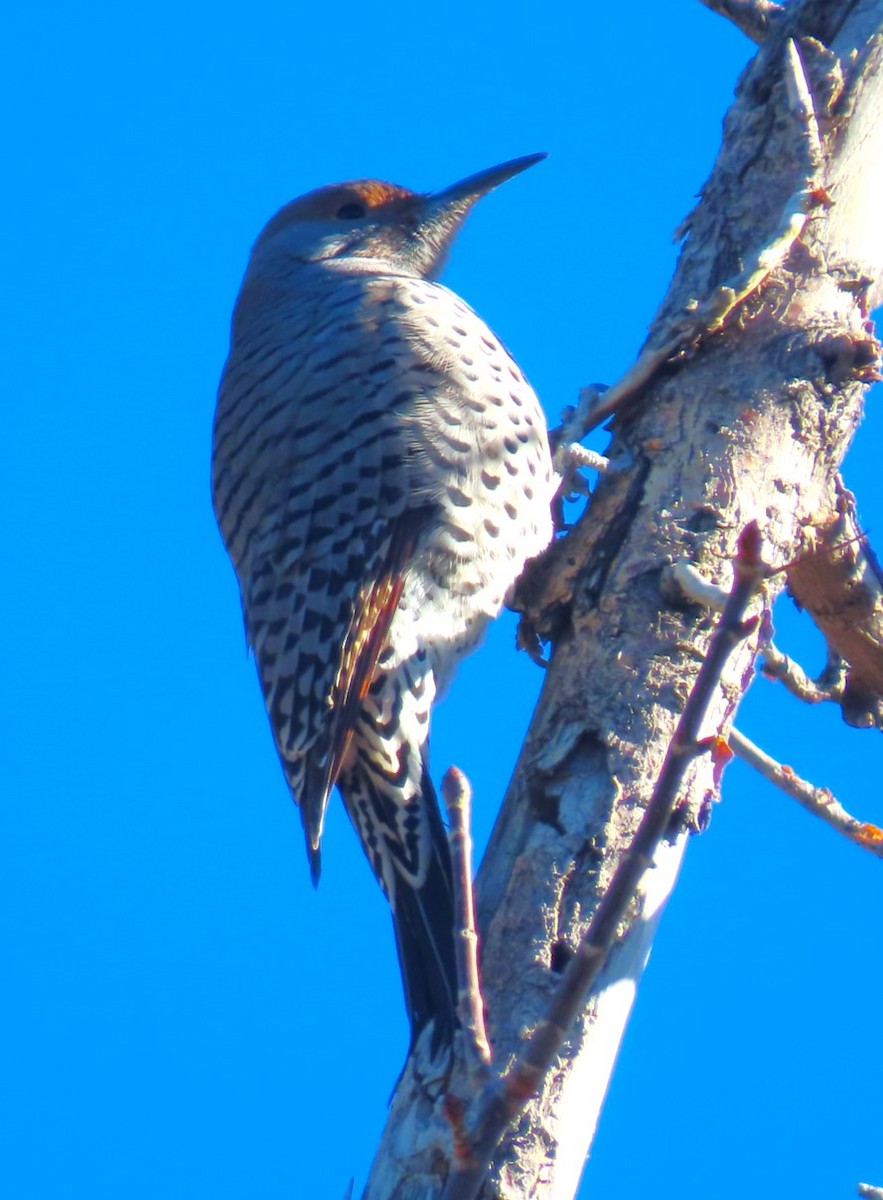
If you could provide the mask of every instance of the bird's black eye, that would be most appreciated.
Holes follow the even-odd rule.
[[[348,202],[340,207],[336,213],[336,217],[343,220],[357,219],[362,218],[366,215],[366,210],[364,206],[357,202]]]

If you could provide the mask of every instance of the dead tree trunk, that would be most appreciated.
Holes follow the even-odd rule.
[[[779,12],[767,4],[738,6],[761,46],[738,85],[717,164],[688,223],[676,275],[656,319],[641,361],[647,369],[622,390],[609,455],[629,465],[603,477],[584,516],[525,582],[520,600],[531,622],[553,647],[545,686],[476,884],[485,996],[496,1063],[504,1067],[537,1021],[640,819],[709,638],[714,614],[678,593],[670,568],[686,559],[712,581],[727,584],[738,532],[752,519],[758,521],[772,566],[809,562],[842,510],[837,470],[861,417],[864,390],[876,374],[879,348],[870,331],[868,309],[880,300],[883,259],[883,0],[802,0]],[[599,984],[549,1075],[498,1153],[481,1193],[484,1199],[574,1195],[659,912],[675,880],[689,831],[701,827],[715,784],[711,761],[698,757],[689,769],[678,821],[658,851]],[[419,1065],[412,1062],[397,1091],[365,1200],[439,1197],[451,1168],[452,1137],[443,1097],[456,1089],[469,1117],[465,1082],[418,1083]],[[752,676],[760,635],[757,631],[737,650],[724,674],[705,733],[726,732]],[[852,665],[869,705],[878,702],[859,663]],[[769,583],[767,601],[785,584],[784,572]]]

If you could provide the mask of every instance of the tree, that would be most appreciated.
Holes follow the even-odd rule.
[[[530,625],[553,645],[546,685],[476,883],[484,985],[496,1061],[505,1065],[519,1052],[524,1029],[535,1028],[638,826],[709,643],[715,615],[678,583],[677,564],[692,563],[707,580],[728,586],[739,533],[753,519],[760,525],[766,563],[779,570],[765,581],[762,604],[767,606],[788,582],[845,662],[845,676],[829,690],[851,723],[880,726],[880,575],[857,532],[852,503],[837,475],[880,361],[868,314],[881,297],[883,226],[878,217],[879,163],[883,161],[883,2],[800,0],[788,5],[720,3],[760,45],[739,84],[717,163],[688,222],[678,268],[634,371],[598,404],[614,418],[607,470],[581,519],[525,581],[519,599]],[[717,785],[714,755],[693,757],[672,824],[635,899],[599,985],[525,1113],[504,1142],[482,1196],[572,1195],[576,1186],[618,1044],[665,898],[674,882],[690,831],[702,828]],[[366,1198],[439,1195],[450,1164],[439,1148],[450,1145],[450,1091],[420,1083],[421,1063],[412,1061],[397,1091]],[[768,632],[759,620],[727,663],[702,732],[727,734]],[[462,1100],[466,1141],[474,1121],[468,1080],[461,1076],[450,1089]],[[880,832],[857,823],[852,834],[875,850]]]

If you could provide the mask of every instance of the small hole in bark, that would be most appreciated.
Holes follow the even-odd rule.
[[[569,946],[563,941],[559,940],[551,947],[550,962],[550,969],[557,974],[562,974],[573,955],[573,953]]]
[[[702,533],[711,532],[717,529],[719,525],[719,515],[717,511],[708,507],[701,507],[695,511],[686,523],[687,529],[695,533]]]

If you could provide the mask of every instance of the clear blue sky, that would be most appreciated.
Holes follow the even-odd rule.
[[[447,278],[510,344],[554,417],[587,381],[613,381],[631,362],[675,264],[671,235],[707,175],[748,41],[696,4],[457,5],[166,4],[16,7],[4,17],[4,431],[0,477],[4,523],[2,750],[2,1058],[0,1194],[19,1200],[340,1199],[351,1174],[361,1185],[407,1041],[387,912],[337,804],[329,821],[322,888],[311,890],[298,821],[275,760],[251,664],[246,660],[235,584],[212,520],[208,484],[210,423],[231,308],[252,239],[282,202],[318,184],[369,174],[428,189],[515,155],[546,149],[552,157],[481,203],[458,244]],[[681,884],[667,912],[627,1038],[582,1194],[597,1200],[652,1194],[682,1200],[849,1196],[860,1178],[883,1184],[880,1087],[881,867],[739,766],[731,767],[709,833],[691,843]],[[511,651],[512,623],[504,620],[436,715],[433,750],[436,774],[456,760],[477,788],[477,837],[486,837],[540,682],[538,670]],[[802,711],[771,683],[757,682],[739,720],[744,730],[869,819],[882,822],[879,734],[848,732],[834,711]],[[868,526],[883,539],[877,446],[883,441],[877,393],[846,468]],[[780,642],[817,671],[823,654],[806,623],[786,608],[778,616]]]

